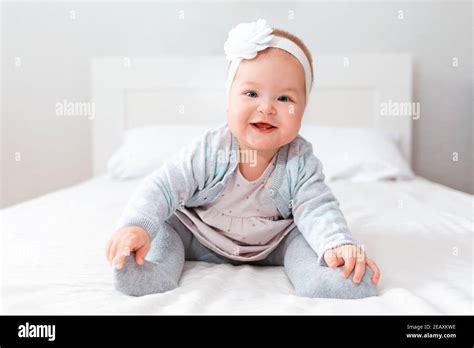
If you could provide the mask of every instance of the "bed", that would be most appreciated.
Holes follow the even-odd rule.
[[[117,293],[112,286],[111,268],[106,261],[105,247],[121,211],[140,179],[114,180],[106,173],[108,160],[122,140],[123,134],[127,129],[158,122],[166,123],[181,117],[182,122],[211,122],[226,109],[224,104],[208,102],[223,97],[226,62],[219,57],[199,57],[203,69],[193,71],[189,67],[189,57],[163,57],[148,58],[102,57],[92,60],[93,93],[97,113],[93,124],[94,160],[94,177],[87,181],[2,210],[1,219],[3,233],[1,255],[2,267],[1,314],[365,314],[370,315],[473,314],[473,263],[472,196],[429,181],[418,176],[411,180],[360,182],[337,180],[327,182],[340,202],[354,237],[363,242],[369,256],[376,260],[382,272],[378,296],[359,300],[313,299],[297,297],[282,267],[270,267],[218,265],[187,260],[178,288],[169,292],[136,298]],[[411,118],[378,118],[380,102],[384,100],[411,100],[411,67],[409,55],[361,55],[350,57],[317,57],[319,91],[310,102],[307,121],[332,126],[374,127],[398,132],[400,136],[400,150],[409,164],[411,153]],[[183,104],[187,110],[205,110],[198,118],[183,118]],[[352,111],[350,119],[344,117],[348,108]]]

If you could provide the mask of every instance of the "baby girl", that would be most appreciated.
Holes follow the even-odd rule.
[[[240,24],[230,31],[224,49],[230,62],[227,84],[227,122],[207,132],[157,169],[141,182],[123,211],[115,233],[107,246],[106,255],[113,268],[114,287],[126,295],[138,296],[169,291],[178,286],[185,260],[190,260],[237,265],[283,266],[297,296],[328,298],[362,298],[376,295],[380,272],[374,261],[368,258],[352,237],[338,202],[324,181],[321,162],[314,155],[311,144],[298,134],[313,80],[313,67],[310,52],[300,39],[287,32],[269,27],[265,20]]]

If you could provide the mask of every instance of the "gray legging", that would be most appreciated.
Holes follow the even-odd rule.
[[[352,281],[352,273],[347,279],[342,276],[342,266],[335,269],[318,265],[318,256],[311,248],[297,228],[293,229],[264,260],[246,262],[229,259],[214,252],[201,244],[181,221],[173,215],[166,221],[151,243],[150,250],[146,256],[144,265],[136,265],[134,252],[127,258],[121,270],[117,270],[113,261],[113,279],[114,287],[119,291],[127,295],[136,296],[165,292],[177,288],[185,260],[194,261],[203,261],[213,263],[226,263],[236,265],[245,264],[259,266],[284,266],[286,272],[295,289],[295,294],[302,297],[353,299],[362,298],[376,295],[376,286],[370,281],[373,273],[368,267],[359,285]]]

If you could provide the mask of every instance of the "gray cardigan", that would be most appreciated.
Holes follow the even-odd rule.
[[[147,176],[137,187],[124,209],[117,225],[117,229],[127,226],[140,226],[147,231],[152,239],[159,233],[160,225],[170,217],[179,206],[196,207],[213,202],[223,190],[239,162],[239,144],[226,123],[208,131]],[[297,227],[311,247],[319,255],[319,264],[324,265],[323,255],[326,250],[344,244],[357,244],[352,237],[338,202],[325,182],[321,163],[314,154],[311,143],[299,135],[293,141],[278,150],[275,170],[268,193],[283,218],[293,218]]]

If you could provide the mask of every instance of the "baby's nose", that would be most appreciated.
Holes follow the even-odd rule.
[[[271,114],[275,113],[275,110],[272,103],[266,102],[262,102],[257,109],[257,111],[261,112],[265,114]]]

